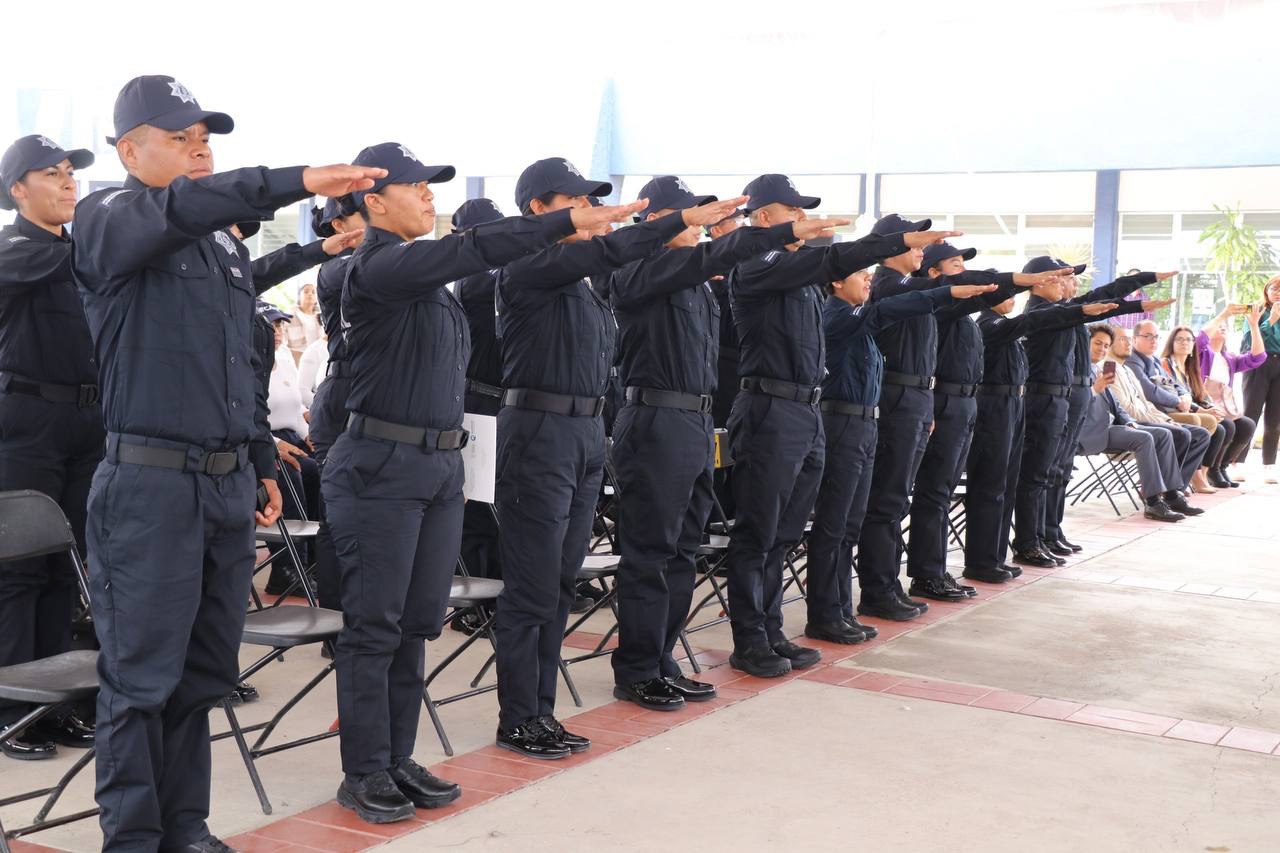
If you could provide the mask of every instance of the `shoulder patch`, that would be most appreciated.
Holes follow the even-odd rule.
[[[118,197],[124,194],[133,192],[132,190],[122,189],[113,192],[103,198],[99,204],[103,207],[107,207]]]
[[[25,241],[29,241],[30,238],[20,235],[16,235],[9,238],[8,241],[10,244],[19,243]]]

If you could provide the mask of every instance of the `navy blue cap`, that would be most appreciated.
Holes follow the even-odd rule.
[[[350,194],[338,197],[328,198],[323,206],[312,207],[311,216],[312,231],[319,237],[326,238],[337,233],[332,224],[335,219],[349,216],[356,213],[358,209]]]
[[[599,207],[603,205],[603,201],[600,197],[592,195],[587,196],[590,207]]]
[[[1026,263],[1023,269],[1024,273],[1032,274],[1050,271],[1072,266],[1074,275],[1080,275],[1086,270],[1087,264],[1074,265],[1050,256],[1044,255],[1033,258]]]
[[[204,111],[191,92],[173,77],[162,75],[144,75],[131,80],[119,91],[114,108],[115,137],[107,137],[108,144],[115,145],[117,140],[135,128],[145,124],[168,130],[182,130],[198,122],[204,122],[211,133],[226,134],[234,129],[234,120],[225,113]]]
[[[756,178],[746,185],[742,194],[750,196],[746,210],[749,213],[773,203],[778,203],[803,209],[814,209],[821,203],[820,197],[800,195],[790,177],[780,174],[765,174]]]
[[[391,184],[411,184],[420,182],[437,183],[447,182],[455,177],[456,171],[452,165],[425,165],[404,145],[394,142],[386,142],[364,148],[353,161],[353,165],[387,169],[387,177],[376,179],[373,187],[366,190],[358,190],[351,194],[356,204],[363,205],[365,194],[378,191]]]
[[[923,251],[923,259],[920,265],[920,271],[923,273],[950,258],[959,257],[966,261],[972,260],[978,252],[975,248],[970,248],[961,250],[946,241],[926,246]]]
[[[40,135],[29,135],[18,139],[6,150],[0,161],[0,209],[13,210],[16,206],[9,194],[9,188],[29,172],[57,165],[64,160],[69,160],[74,169],[89,167],[94,161],[94,154],[84,149],[65,150],[47,137]]]
[[[635,221],[640,222],[649,214],[664,210],[677,211],[706,204],[718,199],[713,195],[695,195],[680,177],[671,175],[657,176],[646,183],[639,193],[637,199],[648,199],[649,205],[635,215]]]
[[[483,224],[503,219],[504,215],[496,203],[487,198],[479,198],[466,201],[454,212],[452,219],[453,233],[459,233]]]
[[[574,165],[564,158],[554,157],[539,160],[524,169],[517,180],[515,198],[518,209],[523,212],[529,211],[532,200],[550,193],[561,193],[572,197],[583,196],[608,196],[614,191],[611,183],[594,181],[584,177]]]
[[[256,311],[257,315],[262,317],[272,324],[281,320],[292,320],[292,315],[283,311],[273,304],[258,299],[256,303]]]
[[[258,233],[261,227],[261,222],[256,220],[250,220],[250,221],[238,223],[235,226],[241,235],[240,239],[246,241]]]
[[[891,213],[878,220],[871,229],[871,233],[880,236],[889,236],[902,233],[929,230],[932,224],[931,218],[918,221],[911,221],[895,213]]]

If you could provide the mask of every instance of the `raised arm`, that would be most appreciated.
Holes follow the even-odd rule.
[[[255,294],[259,296],[278,284],[315,266],[327,259],[323,240],[318,240],[303,246],[296,243],[290,243],[272,252],[253,260],[251,266]]]

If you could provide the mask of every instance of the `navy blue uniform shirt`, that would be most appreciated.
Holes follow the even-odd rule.
[[[1076,377],[1088,377],[1090,373],[1089,350],[1089,334],[1087,328],[1082,326],[1044,330],[1029,336],[1026,347],[1029,366],[1029,382],[1058,385],[1071,385]],[[1038,311],[1054,305],[1079,305],[1104,301],[1118,301],[1144,285],[1155,284],[1154,273],[1140,273],[1139,275],[1122,277],[1109,284],[1097,287],[1070,300],[1052,303],[1034,295],[1028,300],[1027,311]],[[1123,302],[1113,311],[1092,319],[1097,322],[1124,314],[1141,312],[1141,302]]]
[[[574,232],[569,210],[544,215],[502,219],[432,241],[405,241],[390,232],[369,225],[364,241],[347,265],[348,276],[342,290],[342,312],[353,376],[347,410],[394,423],[440,430],[457,429],[462,423],[467,362],[470,355],[470,334],[462,306],[446,285],[459,278],[508,263]]]
[[[891,325],[919,315],[932,312],[952,301],[949,285],[928,290],[914,290],[878,301],[855,306],[833,295],[828,296],[822,310],[823,329],[826,341],[826,365],[828,373],[822,384],[822,399],[832,399],[868,406],[878,406],[885,363],[874,337]]]
[[[351,249],[323,263],[317,273],[316,289],[322,324],[327,338],[327,347],[330,361],[341,361],[347,358],[345,335],[342,323],[341,306],[342,288],[346,275],[346,267],[353,253]]]
[[[869,235],[858,240],[819,248],[805,246],[794,252],[778,250],[736,266],[729,281],[733,313],[740,344],[739,376],[776,379],[801,385],[818,386],[825,372],[825,344],[820,313],[827,284],[844,278],[879,261],[907,251],[902,235]]]
[[[76,206],[73,272],[81,292],[100,367],[104,419],[108,432],[155,437],[215,450],[251,443],[250,455],[259,478],[274,478],[274,450],[267,424],[266,398],[255,382],[251,336],[254,302],[252,272],[238,254],[236,240],[226,228],[238,222],[270,217],[279,208],[310,197],[302,182],[303,167],[272,169],[257,167],[225,172],[197,180],[180,177],[164,188],[149,188],[131,176],[122,188],[91,193]]]
[[[984,356],[983,338],[977,324],[970,315],[990,306],[1000,303],[1015,295],[1012,273],[1003,273],[992,276],[1000,287],[993,292],[957,301],[935,313],[938,337],[938,349],[935,373],[937,381],[964,384],[976,384],[983,381]]]
[[[653,254],[685,228],[682,216],[676,213],[584,241],[558,244],[503,267],[497,276],[497,329],[503,356],[503,386],[583,397],[600,397],[605,394],[614,360],[617,327],[610,308],[593,289],[588,276],[610,271]]]
[[[719,240],[663,251],[651,258],[635,262],[614,273],[609,289],[619,329],[621,375],[624,386],[635,386],[703,395],[714,391],[717,384],[721,309],[707,279],[730,270],[736,263],[795,241],[793,226],[789,223],[769,228],[743,227]]]
[[[502,387],[502,360],[496,334],[495,296],[498,270],[492,269],[458,280],[456,293],[465,311],[471,338],[471,354],[466,371],[466,377],[491,386]]]
[[[72,245],[65,229],[57,236],[20,216],[0,231],[0,371],[9,371],[29,380],[66,385],[95,384],[98,380],[92,340],[79,294],[73,281],[71,267]]]
[[[316,240],[304,246],[296,243],[291,243],[251,261],[251,266],[256,294],[260,295],[275,286],[325,261],[328,257],[323,250],[323,240]],[[247,257],[247,247],[243,254]]]
[[[997,385],[1025,385],[1028,380],[1028,363],[1022,338],[1047,328],[1061,328],[1081,322],[1083,315],[1082,306],[1056,305],[1048,309],[1037,311],[1024,310],[1020,315],[1012,317],[999,314],[989,308],[984,308],[978,316],[977,323],[983,337],[984,347],[983,383]]]

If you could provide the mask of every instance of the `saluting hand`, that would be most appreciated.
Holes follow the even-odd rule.
[[[1085,316],[1092,317],[1101,315],[1118,308],[1118,303],[1088,303],[1083,306],[1083,312]]]
[[[1141,303],[1143,312],[1151,312],[1175,303],[1177,299],[1171,298],[1165,298],[1167,299],[1145,300]]]
[[[905,245],[910,249],[920,248],[955,237],[962,236],[964,232],[960,231],[921,231],[917,232],[907,232],[902,234]]]
[[[1071,275],[1075,272],[1071,266],[1038,273],[1014,273],[1014,282],[1016,286],[1025,288],[1049,283],[1054,279]]]
[[[749,196],[744,195],[732,199],[710,202],[704,205],[686,208],[682,212],[682,217],[686,226],[705,226],[712,225],[728,217],[749,200]]]
[[[386,169],[339,164],[321,167],[308,167],[304,169],[302,176],[304,187],[313,194],[333,198],[359,190],[366,190],[372,188],[376,179],[383,178],[388,174]]]
[[[282,496],[275,479],[264,479],[260,480],[268,495],[268,503],[266,509],[255,511],[255,518],[259,527],[271,527],[279,518],[282,511]]]
[[[322,243],[322,248],[325,254],[331,256],[336,256],[349,248],[354,248],[360,244],[366,231],[362,228],[358,228],[351,231],[336,233],[324,239]]]
[[[996,290],[998,286],[994,284],[987,284],[983,285],[959,285],[950,287],[950,295],[957,300],[962,300],[988,293]]]
[[[648,199],[641,199],[626,205],[571,208],[571,221],[577,231],[582,232],[591,232],[604,225],[624,221],[647,206]]]
[[[850,220],[835,218],[814,218],[792,223],[794,233],[797,239],[807,241],[815,239],[834,236],[836,228],[842,226],[850,224]]]
[[[1157,281],[1164,281],[1172,278],[1179,274],[1177,271],[1172,271],[1168,272],[1159,272],[1155,273]]]

